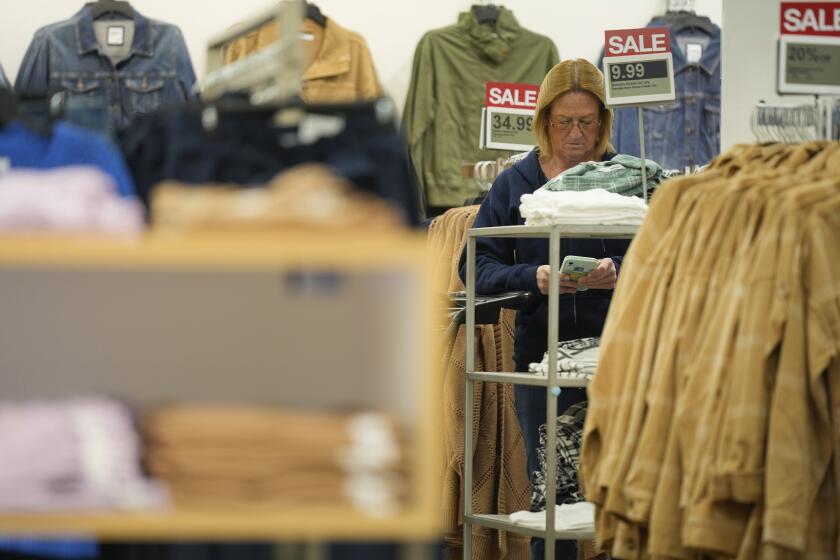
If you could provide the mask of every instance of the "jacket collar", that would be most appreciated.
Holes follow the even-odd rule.
[[[90,3],[84,6],[73,18],[75,22],[78,53],[82,55],[95,51],[102,53],[95,34],[92,8]],[[135,8],[133,21],[135,27],[130,56],[138,55],[152,58],[154,55],[153,35],[150,20],[142,15]]]
[[[717,70],[720,64],[721,32],[720,28],[715,25],[708,44],[704,49],[703,54],[699,62],[695,63],[689,63],[683,51],[676,43],[674,39],[675,35],[680,35],[672,33],[672,55],[675,75],[681,72],[687,68],[696,64],[708,75],[713,75]],[[660,26],[669,27],[669,21],[663,18],[654,18],[648,25],[648,27],[658,27]]]
[[[351,41],[351,32],[341,27],[330,18],[327,18],[326,25],[322,28],[308,19],[304,21],[303,30],[315,34],[322,33],[321,46],[310,65],[305,71],[302,78],[305,81],[343,74],[350,71],[352,62]]]
[[[457,26],[470,37],[476,49],[496,64],[500,64],[508,57],[512,50],[512,44],[520,34],[521,27],[511,11],[504,7],[500,7],[500,12],[496,24],[480,24],[472,11],[460,13]]]

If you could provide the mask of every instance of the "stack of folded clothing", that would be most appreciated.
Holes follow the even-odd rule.
[[[555,531],[581,532],[594,531],[595,525],[595,508],[592,503],[580,502],[581,503],[558,505],[555,510]],[[520,511],[510,515],[510,520],[516,524],[526,527],[538,529],[545,529],[546,521],[545,511],[536,512]]]
[[[372,414],[355,415],[309,412],[270,407],[211,404],[196,404],[167,407],[154,412],[147,418],[145,429],[147,440],[147,464],[151,472],[166,482],[177,504],[188,507],[216,506],[277,507],[346,503],[373,514],[389,515],[398,508],[401,490],[401,454],[395,423],[384,416]]]
[[[95,167],[78,166],[57,168],[50,170],[26,170],[14,169],[0,176],[0,231],[25,232],[57,232],[64,233],[122,235],[137,236],[145,228],[142,205],[134,198],[121,196],[113,179]]]
[[[0,403],[0,447],[2,454],[0,465],[0,511],[74,511],[144,509],[164,506],[167,502],[166,495],[159,485],[145,478],[142,473],[140,443],[131,412],[123,403],[103,398],[90,398],[61,401],[15,402]]]
[[[327,167],[317,164],[303,164],[280,174],[264,188],[245,188],[228,185],[192,185],[173,182],[162,183],[155,189],[151,204],[152,221],[157,229],[180,230],[208,230],[217,229],[266,230],[295,227],[332,230],[341,229],[392,230],[402,227],[403,217],[394,205],[367,192],[358,190],[348,181],[332,173]]]
[[[578,225],[641,225],[648,207],[641,198],[645,192],[651,193],[665,178],[661,166],[649,160],[643,161],[636,157],[620,154],[610,160],[582,163],[558,175],[532,194],[524,194],[521,199],[520,213],[527,225],[542,226],[561,224]],[[646,190],[642,174],[643,166],[646,170]]]
[[[600,337],[585,338],[559,342],[557,348],[558,361],[557,365],[558,373],[561,378],[576,379],[591,379],[595,372],[600,348]],[[530,363],[528,372],[546,375],[548,372],[548,353],[546,353],[542,361],[538,363]]]
[[[537,226],[547,226],[560,224],[571,225],[641,225],[647,212],[647,206],[642,199],[630,196],[625,196],[601,189],[596,189],[585,191],[553,191],[543,187],[530,194],[526,194],[521,197],[520,213],[525,220],[526,225]]]

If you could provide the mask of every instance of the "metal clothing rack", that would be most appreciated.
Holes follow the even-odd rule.
[[[303,0],[282,0],[275,6],[266,9],[232,28],[213,37],[208,43],[207,58],[208,73],[202,85],[202,96],[207,99],[213,99],[232,91],[247,91],[251,93],[251,101],[257,105],[290,99],[299,94],[302,65],[302,54],[298,41],[298,32],[306,14]],[[239,61],[224,65],[225,51],[232,42],[261,28],[272,21],[277,21],[279,30],[279,40],[274,44]]]
[[[474,162],[466,161],[462,161],[461,172],[462,177],[467,178],[473,178],[481,190],[486,193],[491,187],[494,180],[501,172],[510,167],[529,153],[527,152],[507,157],[499,157],[493,160],[487,160]]]
[[[751,116],[751,129],[756,139],[760,142],[796,143],[815,140],[837,140],[837,117],[840,112],[840,98],[828,96],[816,96],[814,103],[777,103],[769,104],[762,101],[756,105]]]
[[[545,560],[554,560],[555,540],[594,540],[594,532],[588,531],[557,532],[555,527],[556,481],[557,455],[553,452],[547,453],[546,502],[546,524],[543,530],[529,528],[514,524],[507,515],[474,514],[472,503],[473,475],[473,461],[472,448],[474,409],[474,384],[478,382],[509,383],[545,387],[547,403],[547,449],[555,451],[557,438],[557,398],[563,388],[584,388],[588,384],[586,379],[561,379],[558,374],[556,351],[548,351],[548,375],[518,373],[492,373],[475,371],[476,279],[476,241],[478,237],[515,238],[549,238],[549,266],[548,327],[547,348],[556,350],[558,341],[560,242],[561,238],[598,238],[631,239],[638,230],[638,226],[606,226],[556,225],[552,226],[516,226],[469,229],[467,238],[466,379],[464,475],[465,479],[464,520],[464,560],[472,560],[472,526],[476,525],[545,539]]]

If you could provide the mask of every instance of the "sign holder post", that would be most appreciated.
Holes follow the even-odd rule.
[[[644,194],[644,199],[645,203],[649,202],[648,188],[647,183],[647,177],[646,160],[645,145],[644,124],[643,111],[642,107],[637,107],[638,122],[640,138],[640,157],[642,161],[642,179]]]
[[[605,52],[603,73],[605,77],[607,106],[612,107],[637,107],[640,139],[640,155],[642,162],[642,177],[645,202],[649,199],[648,194],[643,109],[644,106],[665,104],[676,100],[675,92],[673,63],[671,51],[670,32],[668,28],[642,28],[638,29],[608,30],[605,33]]]

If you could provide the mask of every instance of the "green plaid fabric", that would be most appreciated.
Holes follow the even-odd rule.
[[[642,159],[632,156],[620,154],[607,161],[582,163],[564,172],[546,183],[545,189],[555,191],[584,191],[596,189],[601,189],[626,196],[643,196],[642,177]],[[648,192],[652,192],[665,178],[662,167],[650,160],[644,160],[647,171]]]

